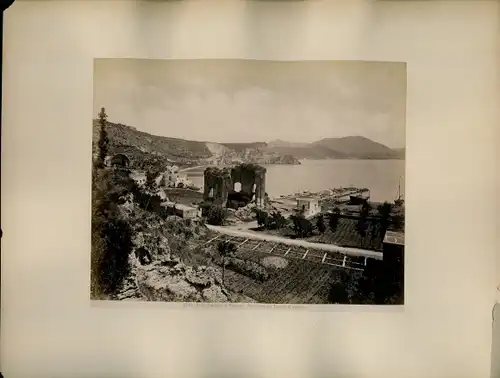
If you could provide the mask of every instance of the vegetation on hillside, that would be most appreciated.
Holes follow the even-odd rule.
[[[340,274],[340,279],[331,283],[328,299],[330,303],[345,304],[385,304],[400,305],[404,303],[404,274],[402,266],[396,266],[383,260],[371,260],[369,264],[365,268],[363,272],[345,270]]]
[[[107,154],[108,144],[107,140],[106,119],[105,109],[101,109],[99,127],[98,152],[93,164],[92,185],[91,265],[91,294],[93,298],[99,298],[113,293],[129,271],[128,256],[132,249],[132,231],[130,226],[123,217],[118,207],[119,202],[129,191],[130,178],[118,170],[111,171],[104,169],[104,158]]]
[[[256,215],[256,219],[259,227],[269,230],[277,230],[286,227],[288,223],[287,219],[278,211],[273,211],[270,213],[258,208],[253,209]]]

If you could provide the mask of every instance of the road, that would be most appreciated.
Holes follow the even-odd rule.
[[[283,237],[261,233],[245,229],[237,228],[234,226],[231,227],[207,225],[207,227],[213,231],[232,236],[237,236],[250,239],[258,240],[262,240],[279,243],[290,245],[300,246],[306,248],[340,253],[351,256],[361,256],[373,258],[378,260],[382,260],[382,253],[374,251],[354,248],[350,248],[342,247],[330,244],[316,243],[305,241],[304,240],[290,239]]]

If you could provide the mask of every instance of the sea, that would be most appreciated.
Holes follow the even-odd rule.
[[[266,191],[270,197],[277,197],[306,191],[317,192],[327,189],[346,187],[368,188],[370,192],[370,199],[375,202],[394,201],[398,196],[398,190],[404,199],[405,187],[405,160],[336,160],[302,160],[300,165],[263,165],[267,169],[266,180]],[[187,177],[198,187],[203,188],[203,172],[206,167],[199,167],[186,171]]]

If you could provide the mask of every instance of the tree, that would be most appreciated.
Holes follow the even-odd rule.
[[[104,106],[99,114],[99,121],[100,131],[98,145],[98,155],[96,163],[97,169],[104,168],[104,162],[106,157],[108,153],[108,148],[109,140],[107,134],[106,128],[107,122],[107,115],[105,112]]]
[[[329,222],[329,226],[330,230],[334,233],[336,232],[339,221],[340,209],[339,209],[336,207],[335,207],[330,215],[328,220]]]
[[[372,207],[366,200],[361,207],[361,212],[360,210],[361,217],[367,218],[370,214]]]
[[[254,208],[254,212],[256,213],[256,217],[257,223],[259,227],[266,228],[267,226],[269,216],[268,213],[260,209],[256,208]]]
[[[153,170],[147,170],[146,175],[146,182],[145,184],[146,188],[152,191],[153,190],[157,187],[156,178],[158,177],[159,173]]]
[[[316,222],[316,226],[319,232],[322,234],[326,231],[326,227],[324,222],[324,218],[322,214],[321,213],[318,217]]]
[[[232,255],[236,252],[237,248],[235,244],[226,240],[218,243],[217,249],[220,254],[222,258],[222,285],[225,286],[224,279],[225,281],[225,272],[226,258],[231,256]]]
[[[293,224],[293,228],[295,233],[300,237],[306,237],[312,235],[313,227],[312,223],[301,214],[297,215],[291,215],[290,218]]]
[[[389,223],[390,216],[392,211],[392,206],[389,202],[384,202],[384,203],[378,206],[377,209],[380,219],[380,236],[384,235],[388,227]]]
[[[268,218],[266,227],[269,229],[280,229],[286,226],[287,225],[287,221],[283,215],[278,211],[273,211],[269,217]]]
[[[361,209],[357,227],[360,234],[360,235],[364,237],[366,235],[366,231],[368,227],[367,220],[371,210],[371,206],[366,200],[362,205]]]

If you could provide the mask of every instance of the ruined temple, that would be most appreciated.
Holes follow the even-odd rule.
[[[224,168],[210,167],[205,169],[204,176],[204,200],[212,201],[223,206],[237,207],[246,205],[251,201],[255,201],[256,205],[260,207],[264,206],[265,193],[265,178],[266,170],[264,167],[254,164],[241,164],[231,168]]]

